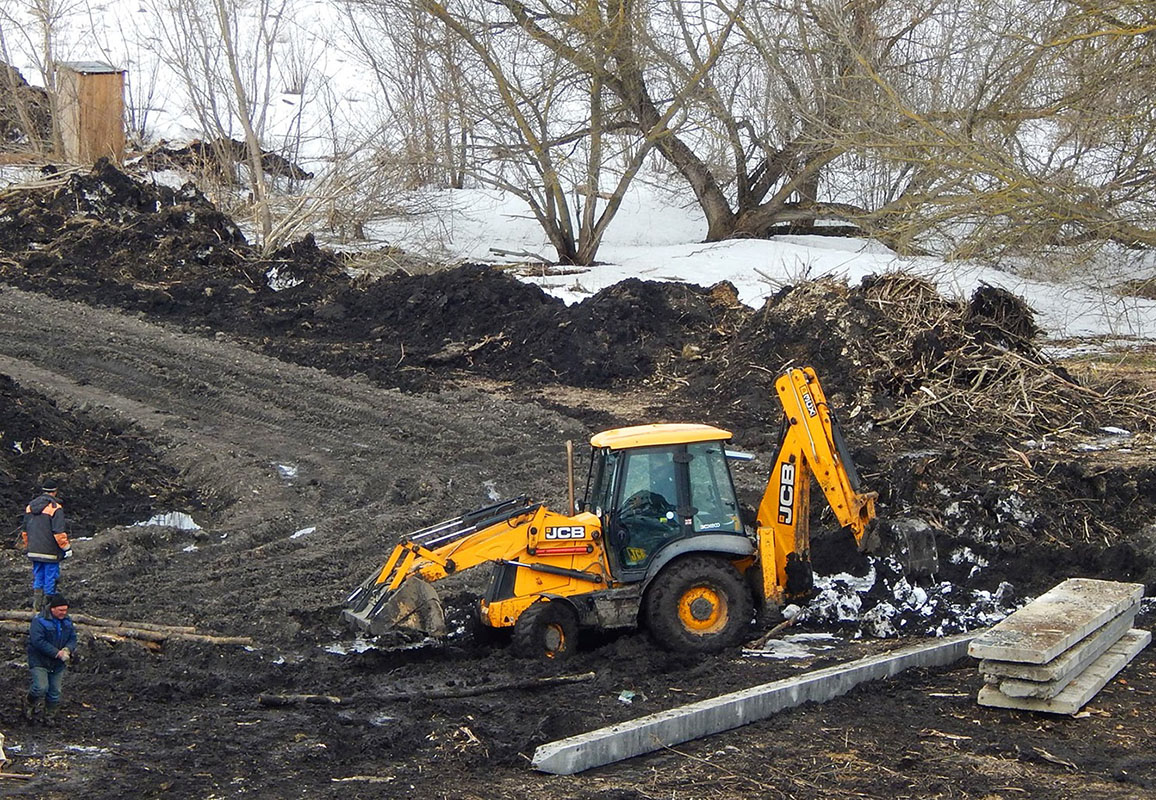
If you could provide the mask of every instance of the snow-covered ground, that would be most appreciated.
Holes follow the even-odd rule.
[[[1121,342],[1156,339],[1156,301],[1114,295],[1095,272],[1084,270],[1061,283],[1030,279],[990,266],[923,257],[905,258],[870,240],[814,236],[784,236],[769,240],[736,240],[704,244],[705,221],[687,192],[677,195],[638,183],[609,228],[599,253],[600,265],[562,275],[548,269],[524,277],[567,302],[575,302],[628,277],[691,282],[705,287],[724,279],[736,285],[741,301],[756,308],[781,287],[807,278],[834,277],[856,284],[866,275],[900,271],[927,277],[948,297],[965,298],[983,284],[1004,288],[1025,298],[1038,315],[1038,324],[1055,339],[1098,337]],[[421,205],[433,210],[420,216],[375,225],[372,234],[413,252],[472,261],[504,262],[528,260],[526,256],[501,256],[497,252],[539,255],[549,260],[555,255],[527,207],[515,197],[485,190],[456,190],[424,195]],[[1152,259],[1135,261],[1134,267],[1142,273],[1156,265]]]

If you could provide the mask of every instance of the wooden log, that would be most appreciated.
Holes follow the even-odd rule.
[[[97,632],[116,635],[128,639],[135,639],[159,644],[172,640],[194,641],[217,645],[230,645],[253,646],[253,640],[249,637],[238,637],[188,633],[174,631],[164,632],[123,627],[101,627],[96,631],[91,630],[90,626],[76,624],[77,634],[94,636]],[[0,619],[0,630],[28,633],[28,624],[10,620]]]
[[[190,626],[176,626],[153,623],[106,619],[81,613],[69,613],[75,624],[101,627],[124,628],[129,628],[162,632],[187,633],[197,633],[196,627]],[[35,614],[31,611],[8,610],[0,612],[0,619],[10,619],[30,621]]]
[[[351,701],[347,698],[328,695],[312,694],[261,694],[257,701],[262,705],[276,707],[300,704],[335,705],[348,705]]]
[[[30,780],[36,777],[35,775],[31,774],[0,772],[0,778],[9,779]]]
[[[70,615],[76,623],[95,626],[119,628],[124,627],[161,632],[196,633],[197,629],[193,626],[177,626],[143,622],[115,620],[96,617],[80,613]]]
[[[391,701],[421,699],[444,699],[468,697],[501,691],[528,690],[591,681],[596,677],[594,671],[581,674],[557,676],[466,686],[431,687],[427,689],[376,695],[372,699],[382,701]]]
[[[110,633],[96,632],[87,633],[91,638],[116,644],[129,643],[142,647],[153,653],[159,653],[163,650],[161,643],[134,639],[129,638]]]
[[[365,700],[380,701],[394,701],[424,699],[442,699],[468,697],[500,691],[534,689],[589,681],[594,679],[595,672],[581,674],[557,676],[502,682],[473,686],[430,687],[423,689],[375,695]],[[357,703],[356,699],[320,694],[260,694],[257,701],[262,705],[274,707],[302,704],[331,705],[353,705]]]

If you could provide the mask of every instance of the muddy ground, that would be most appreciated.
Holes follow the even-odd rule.
[[[571,777],[538,775],[527,759],[545,741],[972,625],[948,597],[1000,589],[1004,610],[1074,574],[1154,584],[1156,473],[1151,464],[1151,398],[1137,385],[1067,368],[1043,356],[1030,310],[1011,295],[987,289],[964,303],[946,301],[919,279],[888,275],[853,287],[818,282],[789,288],[756,311],[739,306],[731,289],[626,281],[570,308],[503,273],[471,265],[424,275],[351,276],[346,261],[306,240],[264,256],[196,191],[150,185],[102,165],[91,174],[46,174],[43,188],[0,192],[0,488],[12,543],[20,509],[43,475],[59,476],[77,543],[63,580],[75,612],[250,638],[249,646],[169,639],[158,647],[88,637],[68,679],[60,729],[27,729],[16,716],[25,677],[22,634],[0,637],[10,690],[0,712],[14,770],[38,775],[29,783],[1,779],[0,792],[37,797],[524,797],[604,798],[1156,796],[1156,759],[1151,755],[1156,659],[1146,651],[1075,720],[979,708],[976,665],[913,673],[735,731]],[[942,559],[937,574],[910,578],[934,603],[903,606],[883,580],[861,600],[864,609],[898,604],[891,637],[875,638],[858,621],[818,615],[798,629],[833,634],[835,647],[789,662],[746,657],[739,651],[694,658],[661,652],[641,633],[584,638],[581,653],[562,665],[516,660],[502,646],[458,633],[440,646],[360,651],[338,621],[343,599],[405,532],[488,501],[523,493],[562,506],[564,443],[611,424],[694,419],[728,427],[757,459],[737,477],[747,503],[757,500],[779,426],[769,390],[774,374],[787,363],[813,363],[838,407],[866,483],[879,492],[886,544],[896,550],[896,528],[921,523],[935,530]],[[0,607],[17,610],[26,602],[27,562],[17,549],[0,549]],[[817,568],[869,569],[831,530],[816,535]],[[342,705],[262,706],[261,693],[320,693],[343,698]],[[532,690],[501,688],[525,677],[589,674],[588,682]],[[198,530],[132,524],[173,510],[191,514]],[[464,608],[480,577],[449,588],[456,608]],[[491,690],[469,697],[437,698],[448,687]]]

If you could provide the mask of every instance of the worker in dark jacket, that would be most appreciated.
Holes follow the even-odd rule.
[[[32,565],[33,579],[33,591],[32,606],[34,612],[40,612],[45,597],[56,592],[60,573],[60,563],[72,554],[63,507],[57,498],[58,487],[55,481],[47,480],[42,483],[41,494],[26,506],[22,539]]]
[[[61,699],[63,676],[76,651],[77,639],[74,625],[68,614],[68,601],[61,595],[52,595],[47,599],[45,609],[33,617],[30,627],[27,652],[31,677],[29,689],[24,701],[23,714],[30,724],[42,715],[45,726],[55,725],[57,709]]]

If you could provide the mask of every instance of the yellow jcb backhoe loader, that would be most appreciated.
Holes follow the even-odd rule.
[[[570,477],[571,513],[561,515],[523,496],[483,508],[413,533],[347,600],[344,618],[374,636],[396,627],[417,629],[436,636],[445,634],[444,611],[432,584],[449,575],[487,563],[494,564],[493,578],[479,606],[480,622],[494,628],[513,628],[513,646],[523,654],[559,658],[573,652],[580,627],[607,629],[644,625],[661,645],[673,650],[706,652],[738,644],[758,602],[775,605],[809,596],[812,586],[808,524],[811,480],[817,480],[840,525],[849,529],[862,550],[868,545],[876,492],[860,492],[858,477],[813,369],[793,367],[778,378],[775,387],[785,413],[781,444],[752,529],[745,531],[728,463],[728,431],[702,424],[653,424],[610,430],[594,435],[585,497],[575,509],[572,471]]]

